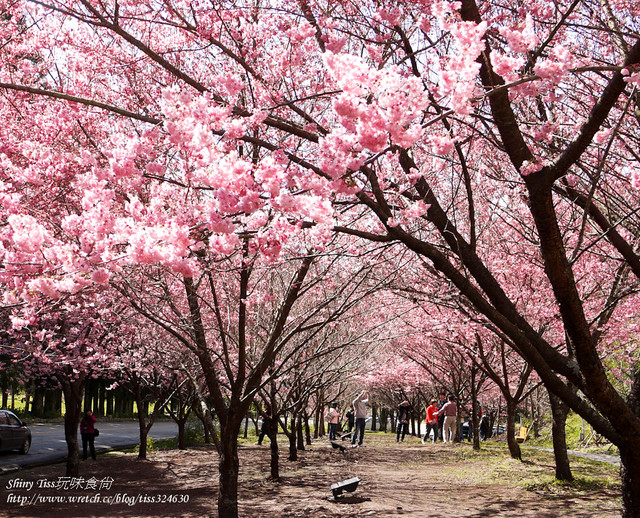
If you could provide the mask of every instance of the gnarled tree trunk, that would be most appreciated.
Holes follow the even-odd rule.
[[[295,415],[292,415],[291,420],[291,430],[286,432],[286,434],[289,440],[289,455],[288,459],[291,461],[298,461],[296,438],[296,419]]]
[[[472,422],[471,422],[473,438],[473,449],[479,452],[480,448],[479,426],[478,409],[479,408],[477,395],[478,389],[476,381],[478,369],[474,364],[471,368],[471,386],[472,408]]]
[[[298,415],[296,422],[296,428],[297,448],[300,452],[305,450],[305,445],[303,427],[302,415]]]
[[[239,463],[237,448],[237,438],[240,428],[240,420],[235,426],[225,426],[222,433],[219,466],[219,484],[218,507],[218,514],[219,518],[238,518],[238,485]]]
[[[65,400],[66,411],[64,420],[65,438],[67,445],[68,451],[66,467],[66,476],[75,477],[79,476],[79,469],[80,461],[78,441],[78,427],[81,419],[82,409],[81,410],[83,388],[85,380],[85,375],[81,374],[78,378],[72,381],[62,375],[58,378],[62,387]]]
[[[622,485],[623,511],[622,518],[638,518],[640,515],[640,450],[637,448],[628,448],[620,447],[621,466],[620,470]]]
[[[506,406],[507,416],[507,427],[506,425],[507,442],[509,450],[511,457],[518,460],[522,460],[521,457],[521,450],[519,445],[516,440],[515,435],[515,415],[516,405],[512,402],[508,401]]]
[[[277,419],[274,419],[274,425],[269,433],[270,443],[270,479],[275,482],[280,481],[279,470],[279,449],[277,441]]]
[[[245,412],[244,410],[237,411],[229,410],[224,419],[220,419],[220,442],[218,512],[218,518],[238,518],[238,481],[239,469],[238,446],[238,438]],[[230,406],[236,406],[238,402],[232,401]]]
[[[555,395],[549,392],[552,414],[552,436],[556,468],[556,479],[569,481],[573,480],[567,451],[566,436],[566,420],[570,409]]]

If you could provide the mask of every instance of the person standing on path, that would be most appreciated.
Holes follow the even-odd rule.
[[[437,421],[438,433],[439,440],[443,440],[444,436],[443,433],[443,429],[445,416],[440,411],[447,401],[446,399],[446,395],[444,392],[440,392],[437,404],[438,417]]]
[[[352,448],[362,446],[364,435],[365,426],[367,411],[367,405],[369,398],[365,397],[366,391],[362,391],[355,399],[353,402],[355,417],[355,425],[351,443]]]
[[[489,420],[486,415],[481,417],[479,428],[480,440],[484,441],[491,436],[491,430],[489,424]]]
[[[340,421],[341,417],[340,413],[337,409],[337,403],[332,403],[328,411],[325,415],[325,419],[329,424],[329,439],[332,441],[336,440],[337,434],[338,425]]]
[[[342,435],[341,438],[343,440],[347,439],[351,439],[352,432],[354,427],[355,419],[354,408],[353,404],[351,404],[345,415],[347,422],[348,429],[347,433]]]
[[[95,442],[95,424],[97,420],[90,410],[87,410],[80,424],[80,428],[83,450],[83,460],[87,460],[88,448],[89,447],[92,459],[96,461],[96,454],[94,440]]]
[[[438,423],[439,419],[438,414],[437,399],[432,399],[429,405],[426,410],[426,432],[422,440],[422,443],[425,444],[430,434],[431,430],[433,430],[433,443],[437,442],[438,436]]]
[[[453,442],[455,435],[457,408],[457,404],[455,403],[453,395],[449,395],[447,403],[442,407],[438,413],[439,417],[442,413],[444,415],[443,432],[443,442]]]
[[[258,412],[262,419],[261,433],[260,434],[256,445],[262,445],[265,436],[269,437],[270,441],[272,440],[272,434],[274,421],[271,414],[272,414],[271,407],[268,403],[266,403],[263,411],[258,404],[257,407]]]
[[[397,442],[404,441],[405,436],[408,430],[408,425],[412,408],[412,407],[409,401],[405,400],[399,405],[397,410],[398,414],[397,435]]]

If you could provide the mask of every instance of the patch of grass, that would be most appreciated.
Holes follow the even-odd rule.
[[[571,467],[575,480],[570,482],[555,480],[555,463],[553,453],[532,448],[523,448],[523,462],[510,458],[506,443],[488,441],[483,443],[480,451],[475,451],[464,443],[453,448],[447,455],[442,457],[443,475],[459,481],[463,480],[472,485],[480,485],[507,484],[514,487],[521,487],[527,490],[546,494],[550,496],[570,493],[577,495],[583,495],[598,490],[620,490],[620,482],[617,466],[582,458],[571,457]]]
[[[573,481],[561,481],[549,476],[545,476],[535,480],[527,481],[520,485],[525,489],[532,491],[542,491],[554,494],[562,494],[580,492],[587,492],[604,489],[616,490],[620,490],[620,481],[607,477],[599,477],[579,476],[575,477]]]
[[[151,436],[152,435],[147,435],[146,442],[147,453],[151,453],[158,450],[158,442],[154,442],[154,441]],[[134,452],[137,453],[139,452],[139,445],[138,445],[134,448]]]
[[[591,453],[600,453],[614,455],[618,455],[619,451],[617,447],[607,443],[599,446],[592,442],[585,447],[581,438],[583,430],[583,422],[580,416],[572,412],[570,412],[567,418],[566,425],[566,440],[568,449],[584,451]],[[551,425],[549,424],[541,429],[538,438],[534,438],[532,433],[527,440],[526,444],[543,447],[552,447]],[[585,422],[584,429],[584,434],[588,437],[592,430],[591,426]]]

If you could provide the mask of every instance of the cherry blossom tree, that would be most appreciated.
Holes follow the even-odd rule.
[[[603,358],[610,343],[629,343],[628,362],[634,362],[638,321],[633,309],[640,270],[637,203],[639,170],[636,150],[640,45],[635,5],[620,1],[582,2],[533,1],[525,6],[490,1],[332,2],[302,0],[263,4],[160,2],[2,1],[0,87],[5,91],[2,101],[2,262],[39,271],[30,288],[53,298],[106,280],[120,264],[161,264],[192,279],[194,254],[203,248],[220,254],[242,249],[245,234],[255,232],[257,247],[272,258],[305,226],[316,235],[313,245],[326,241],[329,228],[383,244],[396,243],[423,258],[431,274],[446,279],[484,318],[504,334],[552,392],[620,447],[625,513],[631,517],[640,506],[640,454],[639,379],[626,396],[617,391]],[[540,271],[535,288],[550,294],[559,317],[553,330],[541,333],[535,312],[522,307],[516,281],[523,263]],[[528,250],[500,256],[496,242],[515,227],[528,238]],[[618,329],[602,322],[610,310],[631,317]],[[18,285],[5,304],[28,297],[28,288]],[[613,294],[622,301],[611,309],[604,294]],[[237,515],[232,503],[220,515]]]
[[[377,291],[379,282],[369,281],[370,274],[376,262],[371,255],[371,265],[356,261],[333,243],[327,251],[275,263],[258,250],[252,250],[253,243],[248,238],[245,247],[232,254],[223,256],[199,252],[190,277],[172,273],[161,267],[126,268],[122,275],[112,277],[111,282],[134,309],[164,331],[186,354],[197,357],[215,413],[220,423],[220,498],[219,511],[237,504],[237,435],[256,393],[276,377],[301,381],[315,374],[308,370],[313,361],[331,365],[340,349],[362,340],[362,336],[371,326],[363,326],[356,339],[338,340],[333,328],[344,326],[343,319],[361,317],[363,303],[368,293]],[[290,409],[296,418],[312,393],[305,387]],[[290,445],[295,452],[295,436],[292,429]],[[167,345],[161,353],[166,356]]]
[[[278,360],[271,377],[275,380],[269,384],[263,399],[269,402],[274,417],[279,420],[282,429],[289,441],[289,460],[297,461],[297,450],[301,449],[299,439],[302,435],[302,420],[308,420],[310,404],[314,400],[321,415],[327,410],[326,402],[344,400],[349,381],[371,368],[367,358],[378,350],[379,323],[372,313],[366,309],[371,300],[365,296],[356,298],[358,304],[335,325],[311,336],[301,336],[305,347],[296,347]],[[275,473],[273,463],[271,477],[275,478]],[[289,422],[288,429],[283,418],[287,418]]]
[[[153,324],[147,321],[141,321],[140,315],[130,315],[120,327],[118,333],[118,340],[110,352],[114,355],[113,369],[117,385],[122,387],[133,396],[136,404],[139,429],[139,440],[138,459],[147,459],[147,438],[154,423],[170,404],[175,396],[182,393],[185,386],[190,387],[192,383],[182,371],[180,358],[188,354],[182,349],[171,346],[172,337],[164,333]],[[179,448],[184,448],[184,421],[180,421],[178,429]],[[154,404],[153,409],[149,414],[147,410],[150,403]]]
[[[82,404],[86,379],[110,372],[114,360],[108,353],[117,317],[106,307],[95,303],[95,292],[81,297],[66,297],[53,303],[37,296],[27,305],[21,306],[22,312],[12,317],[12,327],[6,331],[6,340],[3,347],[8,356],[7,363],[19,366],[28,380],[46,377],[55,381],[62,390],[66,409],[64,417],[64,428],[67,450],[66,475],[77,476],[79,472],[78,426],[82,416]]]
[[[511,456],[516,459],[521,460],[521,450],[515,438],[515,419],[517,406],[528,397],[538,385],[535,381],[531,379],[532,369],[530,365],[523,361],[503,342],[496,337],[481,337],[477,334],[470,357],[476,366],[484,372],[498,386],[506,403],[507,427],[506,426],[507,442]],[[571,475],[560,478],[571,479]],[[566,443],[564,451],[566,457]]]

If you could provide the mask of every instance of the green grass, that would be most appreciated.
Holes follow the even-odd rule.
[[[481,451],[474,451],[470,447],[456,448],[443,467],[443,471],[458,479],[465,479],[474,484],[489,484],[506,481],[510,484],[532,491],[543,492],[550,494],[582,494],[598,489],[620,490],[620,482],[618,468],[613,465],[581,458],[571,457],[571,469],[575,480],[570,482],[555,480],[555,467],[553,453],[532,448],[523,447],[523,463],[511,458],[505,443],[489,441],[482,444]],[[477,468],[481,463],[481,469]]]
[[[559,481],[552,477],[546,476],[521,484],[521,486],[530,491],[542,491],[554,494],[562,494],[580,492],[587,492],[604,489],[616,490],[620,490],[620,482],[612,478],[604,477],[576,476],[573,481]]]
[[[577,450],[595,453],[602,453],[614,455],[620,454],[618,448],[606,442],[600,445],[595,444],[593,441],[586,447],[581,437],[583,429],[582,418],[577,414],[570,412],[567,418],[566,425],[566,436],[567,448],[571,450]],[[553,448],[551,430],[551,425],[549,424],[540,431],[538,439],[531,433],[525,444],[543,447]],[[584,428],[584,432],[587,438],[592,431],[591,426],[585,422]]]

